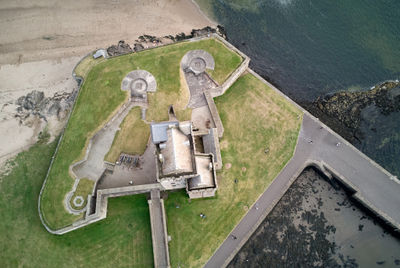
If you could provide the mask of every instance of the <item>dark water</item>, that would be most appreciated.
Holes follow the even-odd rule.
[[[307,105],[320,96],[344,90],[358,91],[365,90],[384,81],[400,79],[400,0],[208,0],[196,0],[213,18],[225,27],[230,42],[251,57],[251,68],[275,85],[298,103]],[[388,233],[372,218],[357,208],[340,188],[335,189],[311,169],[307,169],[298,179],[233,260],[229,267],[400,267],[400,241]],[[394,112],[384,116],[376,106],[372,105],[362,110],[360,128],[362,140],[354,145],[391,172],[400,177],[400,112]]]
[[[342,189],[333,186],[312,169],[310,168],[305,170],[290,188],[235,257],[230,264],[229,268],[240,267],[400,267],[400,239],[393,237],[388,233],[372,218],[358,208]]]
[[[400,79],[400,0],[394,0],[269,0],[197,0],[218,22],[226,27],[229,40],[236,46],[252,58],[251,67],[278,87],[285,93],[298,102],[312,101],[319,96],[342,90],[366,90],[382,81]],[[400,177],[400,118],[398,113],[387,117],[373,112],[371,107],[363,113],[363,140],[355,145],[388,170]]]

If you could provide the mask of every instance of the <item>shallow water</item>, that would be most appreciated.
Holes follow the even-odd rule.
[[[251,57],[251,67],[278,87],[296,101],[313,101],[316,97],[341,90],[365,90],[383,81],[399,79],[400,75],[400,1],[396,0],[377,1],[373,0],[337,0],[308,0],[197,0],[217,21],[226,27],[229,41]],[[400,177],[400,120],[397,114],[388,118],[382,115],[370,121],[368,117],[364,118],[365,123],[361,129],[365,135],[361,143],[355,145],[390,171]],[[372,129],[380,130],[375,133]]]
[[[229,267],[338,267],[387,267],[400,266],[400,239],[394,237],[388,233],[372,218],[356,206],[347,195],[344,190],[333,186],[314,170],[310,168],[304,171],[294,183],[232,261]]]

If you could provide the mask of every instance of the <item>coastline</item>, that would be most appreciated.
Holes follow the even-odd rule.
[[[210,15],[203,11],[199,4],[195,1],[197,0],[190,0],[196,8],[200,14],[202,14],[211,24],[212,25],[216,25],[220,24],[216,21],[215,20],[211,15],[210,13]]]
[[[33,120],[31,124],[25,125],[15,118],[16,106],[15,101],[33,90],[43,91],[46,97],[51,97],[55,92],[73,92],[77,87],[76,83],[71,75],[72,68],[86,54],[98,48],[105,48],[116,43],[120,40],[124,40],[131,45],[141,34],[161,36],[183,32],[187,33],[196,28],[202,28],[206,26],[215,26],[215,23],[206,16],[195,2],[191,0],[180,0],[172,2],[164,0],[154,2],[140,1],[133,6],[115,1],[110,2],[101,1],[94,4],[89,1],[81,1],[65,7],[60,0],[58,5],[49,0],[44,1],[40,6],[31,5],[29,1],[24,0],[17,3],[0,3],[0,9],[5,15],[0,21],[0,27],[7,30],[0,35],[0,102],[0,133],[2,137],[0,144],[0,166],[4,164],[7,160],[36,143],[38,133],[44,129],[47,123],[42,120]],[[54,129],[53,136],[57,135],[63,127],[57,125]]]
[[[113,1],[109,2],[99,1],[94,4],[90,1],[85,0],[66,6],[59,0],[54,5],[54,1],[46,0],[39,6],[31,5],[29,1],[25,0],[16,3],[4,3],[0,5],[0,10],[4,15],[0,22],[0,27],[5,30],[0,36],[0,64],[19,64],[32,61],[68,58],[74,56],[83,56],[93,50],[106,47],[116,43],[120,40],[124,40],[131,45],[137,37],[143,34],[162,36],[184,32],[189,32],[194,28],[202,28],[206,26],[217,26],[200,9],[198,5],[192,0],[178,0],[172,2],[168,0],[150,1],[139,1],[133,5]]]

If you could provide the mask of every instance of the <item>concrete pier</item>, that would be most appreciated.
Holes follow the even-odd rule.
[[[329,178],[334,178],[340,181],[353,193],[353,197],[388,225],[392,227],[394,231],[400,232],[400,183],[396,178],[341,137],[306,111],[304,113],[303,121],[295,152],[292,158],[271,184],[259,198],[253,206],[229,235],[206,264],[205,267],[226,267],[232,259],[274,207],[290,186],[307,166],[314,166],[324,173]]]
[[[163,201],[160,197],[160,190],[151,190],[151,198],[152,199],[148,200],[149,205],[151,225],[152,235],[153,252],[154,262],[154,267],[159,268],[163,268],[170,267],[167,231],[166,222],[166,218]]]

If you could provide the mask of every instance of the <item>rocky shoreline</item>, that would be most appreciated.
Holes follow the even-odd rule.
[[[33,116],[37,116],[47,122],[49,118],[54,116],[60,121],[64,120],[72,106],[76,96],[78,92],[74,91],[72,93],[64,92],[59,92],[55,93],[53,97],[45,97],[44,92],[35,90],[24,96],[21,96],[16,102],[17,108],[17,112],[14,116],[19,119],[21,124],[24,124],[29,117]]]
[[[388,115],[391,113],[400,111],[400,82],[396,80],[394,81],[387,81],[373,87],[369,90],[365,91],[352,92],[348,91],[339,92],[320,97],[318,97],[314,102],[301,102],[300,104],[322,121],[326,123],[342,136],[352,142],[361,141],[363,138],[363,134],[360,128],[362,120],[362,111],[369,106],[373,105],[376,106],[383,115]]]
[[[74,101],[78,92],[78,88],[81,81],[78,76],[74,81],[69,74],[71,70],[76,63],[77,59],[71,59],[67,66],[66,70],[58,68],[49,67],[46,62],[42,74],[38,75],[34,68],[30,71],[35,74],[22,79],[20,83],[10,83],[9,87],[19,87],[24,88],[29,81],[37,81],[46,80],[46,75],[52,75],[54,81],[52,83],[42,84],[38,86],[29,86],[29,90],[21,90],[21,94],[14,94],[8,93],[2,96],[1,100],[0,107],[2,129],[0,135],[5,136],[0,149],[0,164],[1,166],[11,157],[22,150],[26,149],[37,142],[45,143],[51,141],[60,134],[67,121],[68,115],[73,106]],[[168,35],[160,37],[144,34],[140,36],[132,43],[122,40],[115,45],[111,45],[105,50],[101,50],[100,55],[106,57],[117,56],[165,45],[191,38],[206,36],[215,33],[226,39],[226,31],[220,24],[215,27],[208,26],[198,29],[192,29],[188,35],[183,32],[173,35]],[[21,72],[15,77],[26,75]],[[25,63],[25,65],[33,65],[30,63]],[[64,72],[60,76],[59,72]]]
[[[48,132],[51,136],[50,140],[59,134],[61,129],[65,125],[68,114],[72,107],[78,91],[66,92],[63,91],[57,92],[52,96],[46,97],[44,91],[34,90],[25,95],[20,97],[15,101],[16,109],[13,115],[19,122],[19,124],[28,127],[38,129],[35,139],[39,139],[43,135],[44,131]],[[201,29],[193,29],[189,34],[181,33],[174,36],[170,35],[162,37],[158,37],[144,34],[137,39],[135,43],[131,46],[123,40],[119,41],[117,45],[112,45],[106,49],[108,56],[117,56],[129,53],[141,51],[149,48],[179,41],[195,37],[199,37],[208,35],[212,33],[216,33],[226,39],[226,34],[225,29],[219,25],[214,28],[208,26]]]
[[[120,40],[117,45],[112,45],[106,49],[108,56],[117,56],[129,53],[136,52],[152,47],[158,46],[188,39],[198,37],[206,36],[210,34],[215,33],[226,39],[227,38],[225,29],[222,25],[218,25],[214,28],[209,26],[199,29],[193,29],[189,34],[181,33],[174,35],[168,35],[161,37],[154,36],[145,34],[138,37],[135,41],[131,46],[126,42],[124,40]]]

